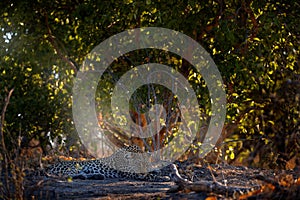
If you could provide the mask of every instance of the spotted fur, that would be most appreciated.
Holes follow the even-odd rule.
[[[129,147],[121,148],[109,157],[94,160],[78,161],[62,161],[55,164],[47,168],[46,172],[51,175],[76,178],[89,179],[121,178],[137,180],[150,181],[168,181],[171,179],[166,176],[160,176],[154,173],[146,173],[150,165],[148,161],[144,158],[145,156],[141,154],[142,152],[139,147],[135,146],[131,146]],[[136,173],[141,172],[143,173]]]

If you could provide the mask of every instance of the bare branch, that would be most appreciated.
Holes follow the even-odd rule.
[[[6,153],[6,149],[4,141],[4,136],[3,132],[4,128],[5,115],[7,108],[8,105],[12,94],[14,90],[14,88],[10,90],[5,100],[3,108],[1,114],[0,130],[1,144],[3,149]]]
[[[47,12],[45,12],[45,22],[47,27],[48,35],[48,40],[51,44],[57,53],[60,58],[64,61],[74,70],[75,74],[76,74],[78,70],[77,69],[76,65],[71,60],[71,59],[64,55],[59,48],[55,40],[55,36],[53,35],[49,25]]]
[[[7,191],[9,191],[8,174],[8,154],[5,143],[4,136],[4,131],[5,115],[8,105],[10,101],[11,96],[14,90],[14,88],[10,90],[6,98],[5,99],[4,105],[1,113],[0,130],[1,147],[2,153],[1,153],[3,157],[4,161],[4,165],[3,165],[5,173],[6,187]],[[10,196],[9,192],[8,195],[9,196]]]

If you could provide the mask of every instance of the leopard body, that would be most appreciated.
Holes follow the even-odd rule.
[[[61,161],[54,164],[47,168],[46,172],[51,175],[67,177],[75,178],[88,179],[96,179],[117,178],[121,178],[137,180],[148,181],[157,181],[161,182],[170,180],[169,176],[161,176],[156,173],[152,172],[147,172],[150,165],[149,160],[145,159],[144,155],[138,146],[129,146],[129,147],[125,147],[118,150],[113,154],[109,157],[92,160],[78,161]]]

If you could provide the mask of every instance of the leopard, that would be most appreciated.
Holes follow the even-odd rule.
[[[135,180],[143,181],[160,182],[166,182],[170,181],[170,176],[161,174],[156,171],[148,171],[150,166],[150,162],[149,161],[143,152],[137,145],[132,145],[127,147],[123,147],[119,149],[109,157],[101,158],[92,160],[74,161],[60,161],[46,168],[46,174],[55,176],[64,177],[69,177],[73,179],[100,179],[117,178]]]

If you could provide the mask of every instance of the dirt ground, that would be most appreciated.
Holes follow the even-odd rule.
[[[292,170],[283,170],[279,171],[256,169],[226,165],[211,165],[207,166],[191,165],[185,165],[178,168],[183,177],[190,181],[177,183],[171,182],[155,182],[133,181],[118,179],[96,180],[71,180],[43,177],[32,177],[27,179],[25,183],[26,199],[114,199],[300,199],[300,171]]]

